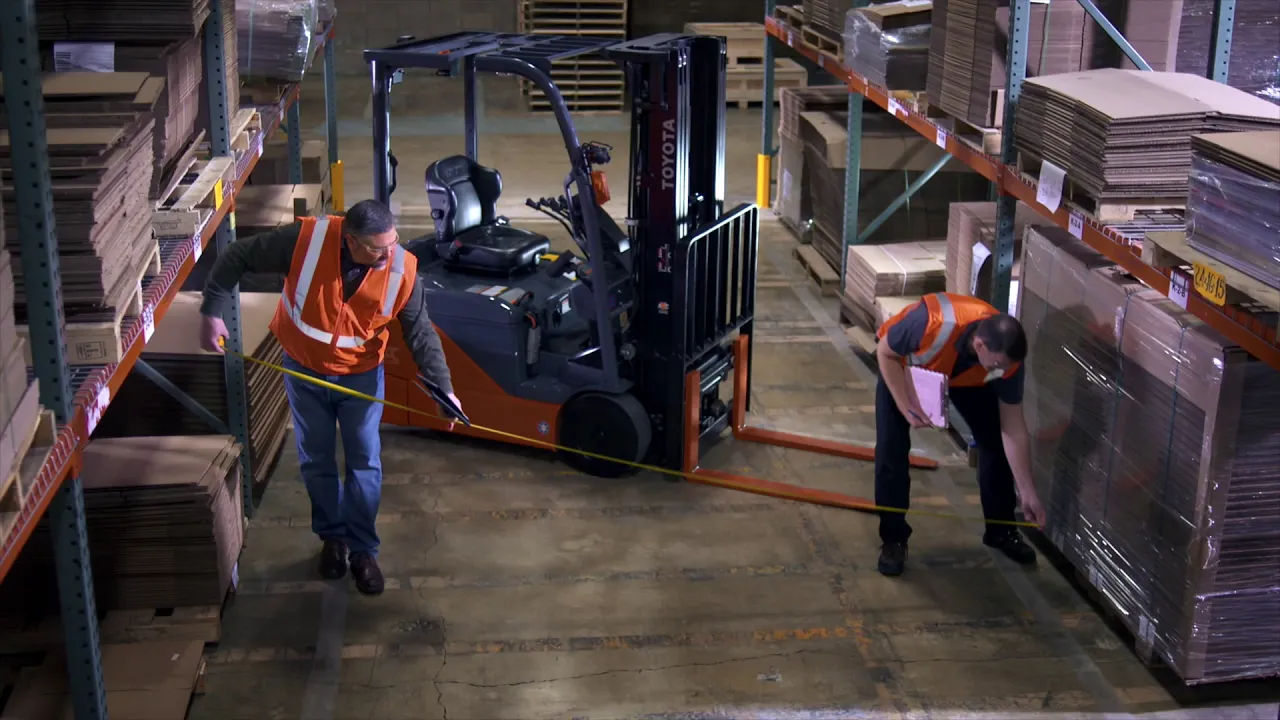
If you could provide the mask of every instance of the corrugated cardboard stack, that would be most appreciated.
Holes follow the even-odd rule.
[[[240,57],[237,27],[238,4],[246,0],[221,0],[223,15],[223,36],[225,79],[225,97],[228,121],[234,117],[240,106],[241,91]],[[199,105],[196,128],[210,128],[208,90],[202,86],[199,96]]]
[[[844,30],[844,59],[847,66],[876,85],[893,90],[925,90],[928,69],[932,3],[927,1],[900,0],[856,9],[847,12]]]
[[[196,122],[200,103],[199,96],[203,87],[203,49],[202,36],[197,36],[165,46],[147,45],[117,46],[115,50],[115,67],[116,71],[143,72],[166,78],[166,83],[157,106],[157,121],[154,135],[151,198],[157,200],[170,174],[170,165],[184,151],[196,132]]]
[[[1267,132],[1202,134],[1192,137],[1192,169],[1187,212],[1188,242],[1191,246],[1272,287],[1280,288],[1280,130]]]
[[[1099,69],[1026,80],[1014,129],[1016,149],[1063,169],[1071,183],[1097,202],[1134,200],[1161,201],[1177,207],[1185,203],[1191,156],[1191,136],[1198,133],[1280,128],[1280,107],[1198,75],[1113,69]]]
[[[247,78],[262,78],[290,82],[301,80],[309,63],[316,42],[313,29],[317,23],[318,10],[315,0],[237,0],[236,13],[240,73]]]
[[[179,293],[142,354],[142,359],[217,417],[228,417],[228,394],[222,356],[200,350],[194,328],[199,327],[201,294],[193,291]],[[94,432],[94,438],[173,435],[184,436],[207,434],[207,424],[143,376],[134,373],[125,380]],[[249,433],[250,455],[257,484],[265,482],[283,445],[288,428],[289,412],[282,374],[255,363],[245,363],[246,388],[249,405]],[[265,362],[281,363],[284,351],[267,326],[279,302],[279,293],[240,293],[242,344],[251,356]]]
[[[1280,397],[1280,373],[1232,345],[1161,294],[1142,287],[1061,228],[1028,228],[1021,316],[1031,344],[1026,406],[1034,443],[1032,472],[1047,510],[1050,539],[1100,592],[1144,648],[1150,648],[1190,684],[1280,673],[1280,655],[1273,635],[1280,618],[1280,510],[1280,422],[1273,410]]]
[[[999,0],[933,0],[927,80],[927,96],[930,104],[975,127],[1001,127],[1002,107],[998,92],[1003,90],[1006,80],[1006,58],[1010,11],[1007,3]],[[1048,4],[1032,3],[1027,48],[1027,77],[1033,77],[1074,71],[1090,67],[1094,41],[1097,34],[1096,25],[1076,2]]]
[[[779,148],[775,196],[773,206],[778,215],[794,229],[798,230],[812,218],[810,198],[804,182],[805,151],[801,133],[801,113],[820,110],[838,110],[847,107],[849,92],[845,85],[826,85],[797,88],[779,88]]]
[[[15,486],[20,480],[13,475],[22,461],[21,456],[40,413],[38,386],[36,382],[28,380],[25,356],[27,342],[19,336],[16,326],[14,276],[22,273],[17,266],[20,257],[4,249],[3,223],[0,223],[0,534],[7,528],[7,515],[20,510],[23,488]]]
[[[1214,0],[1126,0],[1124,14],[1108,13],[1122,29],[1126,38],[1154,70],[1204,74],[1209,65],[1214,22]],[[1277,72],[1277,5],[1275,0],[1235,0],[1226,84],[1280,104],[1280,76]],[[1108,49],[1120,68],[1135,68],[1122,52],[1106,44],[1099,47]]]
[[[887,297],[914,300],[928,293],[944,291],[946,281],[946,241],[926,241],[872,245],[857,245],[849,248],[842,305],[846,317],[865,329],[873,330],[880,325],[880,312],[877,308],[877,299]]]
[[[208,0],[40,0],[36,5],[40,41],[66,40],[107,42],[173,40],[187,38],[198,35],[209,12]]]
[[[158,249],[151,231],[151,188],[155,110],[166,80],[143,73],[70,72],[46,75],[43,83],[52,186],[64,304],[68,321],[118,319],[139,293],[139,281]],[[6,141],[0,149],[0,163],[6,186],[3,194],[8,247],[17,252],[18,238],[10,152]],[[18,322],[26,323],[23,277],[17,278]]]
[[[858,228],[865,228],[902,194],[910,182],[940,159],[946,158],[945,152],[879,108],[864,108],[860,165]],[[801,136],[805,146],[803,187],[808,191],[813,223],[813,245],[832,267],[841,268],[847,146],[847,112],[828,111],[801,113]],[[902,207],[887,219],[866,241],[875,242],[890,238],[897,240],[917,240],[945,237],[949,204],[954,201],[975,200],[987,197],[987,182],[958,160],[952,160]]]
[[[221,605],[232,584],[244,534],[238,442],[228,435],[114,438],[93,440],[86,448],[82,475],[94,583],[99,609],[143,609]],[[38,609],[57,599],[48,521],[44,519],[12,569],[1,602],[5,607]]]
[[[971,295],[991,301],[990,256],[995,246],[997,210],[995,202],[962,202],[950,204],[947,235],[946,262],[946,291],[954,293]],[[1016,207],[1014,233],[1014,260],[1012,276],[1015,283],[1010,292],[1011,300],[1017,300],[1017,282],[1021,276],[1022,240],[1026,224],[1042,221],[1041,217],[1027,205],[1019,202]]]

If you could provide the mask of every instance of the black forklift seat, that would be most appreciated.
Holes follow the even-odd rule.
[[[550,243],[545,236],[510,226],[497,215],[496,208],[502,187],[501,176],[497,170],[482,166],[465,156],[456,155],[433,162],[426,170],[426,187],[436,229],[436,252],[447,262],[461,268],[494,273],[508,274],[535,266],[539,256],[549,251]]]

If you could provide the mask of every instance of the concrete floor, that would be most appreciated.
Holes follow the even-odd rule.
[[[1050,562],[1025,571],[984,548],[976,521],[917,516],[907,574],[891,580],[876,573],[876,522],[871,516],[643,476],[611,481],[583,477],[539,453],[388,428],[384,435],[385,488],[379,524],[388,589],[380,598],[363,597],[348,580],[330,583],[316,579],[316,542],[293,448],[287,447],[250,530],[239,570],[240,588],[225,612],[222,642],[208,656],[207,693],[195,700],[190,718],[480,719],[497,718],[868,718],[1189,717],[1277,718],[1277,684],[1244,684],[1191,692],[1136,660],[1128,644]],[[833,299],[820,297],[791,256],[794,240],[766,213],[762,240],[753,424],[873,444],[872,375],[843,340]],[[871,465],[726,440],[711,451],[703,465],[862,495],[872,494]],[[482,158],[505,171],[508,197],[552,193],[564,166],[557,139],[533,121],[520,134],[482,140]],[[979,516],[975,476],[945,436],[922,432],[917,449],[944,462],[942,471],[915,474],[914,508]],[[406,117],[395,144],[407,176],[418,177],[426,161],[462,146],[446,118]],[[342,83],[348,203],[368,192],[368,125],[359,118],[364,82]],[[752,199],[759,111],[730,111],[729,200]],[[592,136],[626,150],[625,125],[607,117]],[[402,181],[406,206],[426,203],[417,181]],[[323,117],[311,99],[303,110],[308,123]],[[486,119],[487,126],[514,127],[513,116]],[[619,193],[626,168],[620,163],[612,182]]]

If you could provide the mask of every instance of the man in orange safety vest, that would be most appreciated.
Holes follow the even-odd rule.
[[[914,365],[938,372],[948,378],[949,399],[969,426],[979,453],[978,481],[984,516],[990,521],[1012,521],[1019,499],[1026,521],[1042,525],[1045,515],[1032,480],[1027,429],[1021,406],[1027,341],[1020,321],[975,297],[937,292],[904,309],[884,323],[878,331],[877,357],[880,373],[876,397],[875,504],[904,510],[909,507],[910,481],[909,475],[910,429],[930,426],[907,368]],[[877,567],[882,574],[894,576],[903,572],[911,529],[903,512],[880,512],[881,552]],[[1036,554],[1013,525],[987,522],[983,541],[1021,564],[1034,564]]]
[[[426,295],[417,279],[417,260],[400,245],[391,210],[378,201],[366,200],[352,206],[345,216],[310,217],[231,244],[216,260],[203,293],[201,343],[206,350],[222,352],[220,340],[228,335],[223,315],[235,287],[248,272],[285,274],[284,288],[269,327],[284,348],[284,367],[380,399],[384,397],[383,363],[391,322],[399,321],[405,341],[424,377],[447,393],[459,408],[440,340],[427,312]],[[286,375],[285,384],[292,413],[301,473],[311,501],[312,529],[322,542],[319,570],[326,579],[341,579],[349,565],[358,590],[369,595],[383,592],[384,580],[376,560],[379,542],[375,524],[382,484],[380,436],[381,404],[335,391]],[[339,479],[335,455],[337,432],[341,431],[346,477]]]

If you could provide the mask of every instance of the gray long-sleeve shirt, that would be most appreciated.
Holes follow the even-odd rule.
[[[267,232],[238,240],[217,257],[203,293],[202,314],[222,317],[232,297],[232,290],[246,272],[288,273],[301,228],[301,221]],[[448,393],[453,393],[450,373],[439,336],[429,318],[425,294],[414,277],[410,295],[406,305],[397,316],[402,328],[404,339],[416,363],[425,377]],[[354,262],[344,243],[341,256],[344,298],[350,299],[370,268]]]

